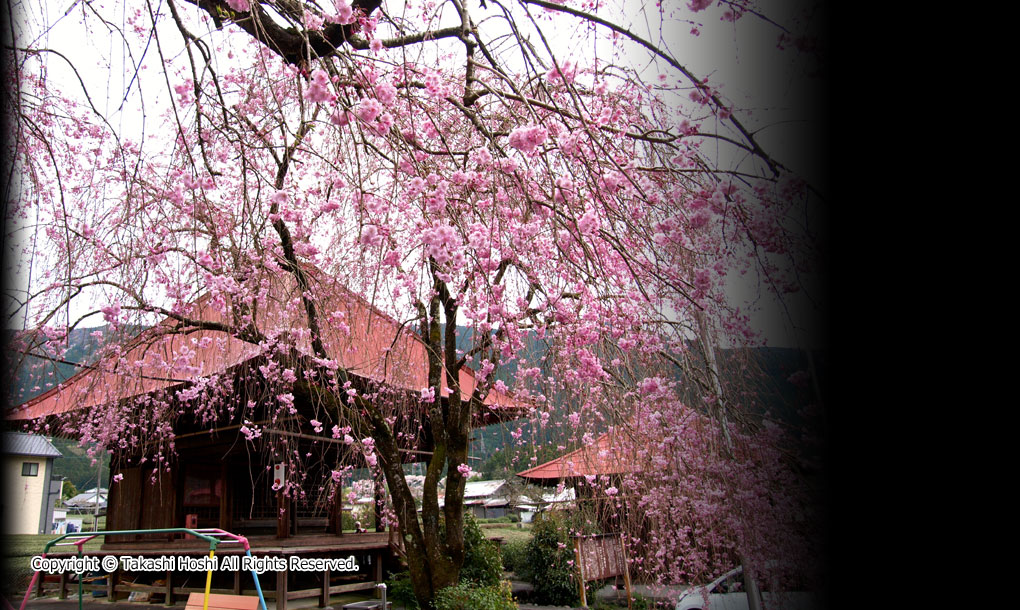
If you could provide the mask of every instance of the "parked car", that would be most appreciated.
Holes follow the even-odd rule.
[[[738,567],[724,574],[707,585],[691,587],[683,593],[677,603],[675,610],[748,610],[749,606],[747,595],[744,586],[742,568]],[[779,592],[761,591],[762,605],[765,610],[823,610],[815,594],[804,592]]]

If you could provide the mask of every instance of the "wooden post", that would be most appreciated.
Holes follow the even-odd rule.
[[[164,606],[172,606],[175,604],[173,592],[172,581],[173,571],[167,571],[165,581],[165,595]]]
[[[319,607],[325,608],[329,605],[330,595],[329,591],[330,589],[330,571],[328,568],[323,571],[323,577],[322,590],[321,590]]]
[[[231,506],[229,494],[229,473],[227,467],[227,462],[221,462],[220,479],[220,504],[219,527],[224,530],[229,531],[231,528],[232,522]]]
[[[67,598],[67,573],[65,572],[60,573],[58,600],[59,599],[63,600]]]
[[[276,601],[276,610],[286,610],[287,604],[287,589],[288,571],[285,567],[285,569],[277,572]]]
[[[575,538],[575,559],[578,570],[579,580],[580,596],[583,608],[588,608],[586,598],[586,590],[581,557],[581,538]]]
[[[241,571],[240,570],[236,571],[235,570],[233,591],[234,595],[242,595],[241,580]]]
[[[276,538],[287,538],[289,535],[289,525],[288,520],[290,517],[286,500],[282,488],[277,491],[277,529]]]
[[[623,565],[623,572],[627,595],[628,609],[632,608],[632,598],[631,583],[629,573],[629,566],[626,542],[625,541],[624,534],[621,533],[620,542],[621,542]]]
[[[341,536],[343,535],[343,498],[342,489],[338,484],[334,497],[334,502],[332,508],[332,524],[335,534]]]
[[[107,574],[107,586],[106,584],[107,591],[107,602],[112,603],[116,601],[115,596],[115,586],[119,572],[119,568],[115,568],[113,572]]]
[[[290,530],[288,521],[291,517],[290,512],[290,504],[285,496],[283,491],[286,480],[286,468],[285,463],[279,462],[274,465],[273,474],[273,485],[277,490],[277,538],[288,538]]]

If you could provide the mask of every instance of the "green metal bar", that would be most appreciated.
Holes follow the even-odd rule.
[[[77,546],[79,558],[83,557],[83,547],[85,543],[99,536],[116,535],[175,533],[185,533],[209,542],[210,558],[214,557],[215,550],[219,543],[224,541],[218,538],[204,534],[190,528],[161,528],[162,529],[128,530],[117,530],[97,532],[86,535],[78,533],[65,534],[46,543],[42,556],[46,555],[54,545],[67,545],[72,544]],[[83,574],[78,575],[78,604],[79,610],[83,610]],[[211,569],[207,576],[205,595],[204,608],[208,605],[211,581]],[[256,586],[259,590],[261,601],[261,590],[258,586],[257,575],[253,572],[253,576],[256,580]],[[25,599],[26,602],[33,586],[30,584]],[[33,584],[40,573],[36,572],[33,576]],[[250,554],[247,549],[247,540],[244,539],[246,551]],[[263,609],[266,603],[262,599]],[[66,542],[60,542],[69,539],[73,540]],[[235,542],[241,538],[235,538]],[[21,607],[24,608],[24,600]]]

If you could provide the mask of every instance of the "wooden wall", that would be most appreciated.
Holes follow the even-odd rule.
[[[159,472],[154,483],[152,479],[153,469],[149,467],[128,467],[117,471],[124,476],[119,482],[112,483],[108,499],[106,530],[128,530],[178,527],[183,526],[183,521],[176,515],[176,472]],[[137,535],[107,536],[107,542],[125,542],[150,539],[166,539],[168,535]]]

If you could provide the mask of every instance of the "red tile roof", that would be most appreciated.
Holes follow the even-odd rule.
[[[169,333],[177,322],[167,318],[122,347],[123,354],[117,362],[104,361],[98,369],[85,369],[47,392],[11,409],[6,416],[10,419],[26,420],[92,407],[184,384],[191,380],[223,372],[260,354],[260,347],[215,330],[200,330],[184,334]],[[327,353],[351,374],[414,392],[426,387],[428,367],[424,344],[407,328],[334,280],[314,271],[314,286],[308,290],[315,292],[318,310],[323,323],[321,334]],[[290,274],[277,274],[266,282],[267,297],[261,299],[257,322],[266,335],[294,333],[300,350],[311,353],[304,308],[295,282]],[[499,420],[518,415],[528,406],[493,388],[484,401]],[[208,294],[196,301],[187,313],[189,318],[213,322],[228,322],[223,312]],[[476,384],[473,370],[465,366],[460,372],[461,394],[466,398],[472,394]],[[444,382],[443,395],[448,397],[449,389]],[[507,412],[508,417],[499,417],[499,411]]]
[[[611,431],[602,435],[592,443],[555,459],[516,474],[521,477],[539,484],[547,484],[567,478],[596,475],[622,474],[635,470],[630,457],[622,453],[625,449],[619,434]]]

